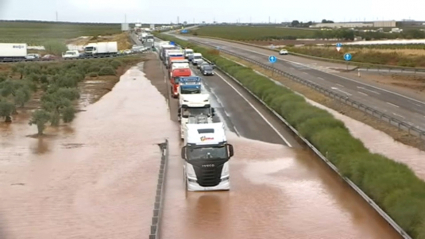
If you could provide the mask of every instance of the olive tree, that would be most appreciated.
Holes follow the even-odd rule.
[[[15,113],[15,107],[13,103],[4,100],[0,100],[0,117],[1,117],[5,118],[5,122],[12,122],[12,120],[11,116],[14,111]]]
[[[19,107],[24,107],[25,103],[27,103],[31,98],[31,92],[32,94],[30,87],[23,81],[9,80],[5,80],[7,81],[0,82],[0,96],[1,96],[5,98],[13,98],[15,104],[21,106]]]
[[[72,105],[72,101],[80,97],[78,90],[74,88],[52,88],[47,91],[45,95],[41,98],[42,108],[50,113],[50,122],[52,126],[58,126],[61,118],[65,123],[71,122],[75,116],[75,110]]]
[[[47,124],[50,120],[51,118],[50,113],[42,109],[41,109],[39,110],[34,111],[30,120],[29,125],[34,125],[34,123],[37,127],[38,135],[42,135],[46,126],[46,122]]]

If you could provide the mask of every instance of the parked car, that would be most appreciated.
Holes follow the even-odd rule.
[[[39,54],[29,53],[31,54],[27,54],[26,59],[27,60],[32,61],[39,60],[40,56]]]
[[[287,55],[290,53],[285,49],[281,49],[279,52],[280,55]]]
[[[47,54],[42,57],[41,58],[42,61],[48,61],[57,60],[58,58],[57,56],[49,54]]]
[[[204,76],[209,75],[214,75],[214,73],[213,66],[209,65],[204,65],[203,67],[202,65],[201,71]]]

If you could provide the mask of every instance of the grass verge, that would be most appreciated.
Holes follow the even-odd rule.
[[[373,154],[365,147],[361,141],[353,137],[343,123],[326,111],[313,106],[306,102],[304,98],[285,88],[274,83],[267,78],[256,73],[251,68],[245,67],[219,56],[218,51],[195,46],[185,41],[166,35],[159,34],[158,37],[165,40],[171,40],[182,46],[189,47],[198,52],[234,77],[254,93],[298,130],[302,136],[308,140],[339,169],[342,174],[350,179],[359,187],[398,223],[408,234],[415,238],[425,239],[425,182],[420,179],[404,164],[396,162],[379,154]]]

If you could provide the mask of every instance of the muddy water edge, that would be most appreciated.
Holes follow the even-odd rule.
[[[161,153],[157,144],[162,143],[164,139],[177,134],[175,125],[169,120],[166,102],[141,71],[142,64],[127,70],[112,90],[95,103],[82,107],[82,111],[70,125],[63,125],[55,129],[46,129],[46,136],[38,138],[27,137],[35,132],[35,127],[28,125],[28,114],[21,114],[12,124],[0,126],[0,192],[0,239],[27,238],[138,238],[149,233]],[[98,91],[98,95],[88,101],[93,102],[102,94]],[[82,91],[82,95],[91,93]]]
[[[389,225],[356,194],[308,151],[289,148],[281,145],[271,144],[239,137],[228,131],[228,139],[235,147],[237,154],[229,163],[232,177],[232,190],[228,192],[186,192],[183,180],[182,161],[179,154],[181,144],[170,143],[170,158],[166,184],[165,205],[161,233],[161,237],[166,239],[219,238],[277,238],[345,238],[400,238]],[[158,68],[162,64],[158,59],[152,58],[143,66],[147,76],[163,95],[167,98],[169,89],[164,78],[164,69]],[[170,112],[176,111],[176,101],[170,98]],[[171,120],[176,121],[175,114],[171,114]]]

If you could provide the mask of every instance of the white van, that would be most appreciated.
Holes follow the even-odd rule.
[[[192,63],[193,65],[197,65],[197,64],[202,62],[203,61],[202,54],[200,53],[194,53],[193,56]]]

